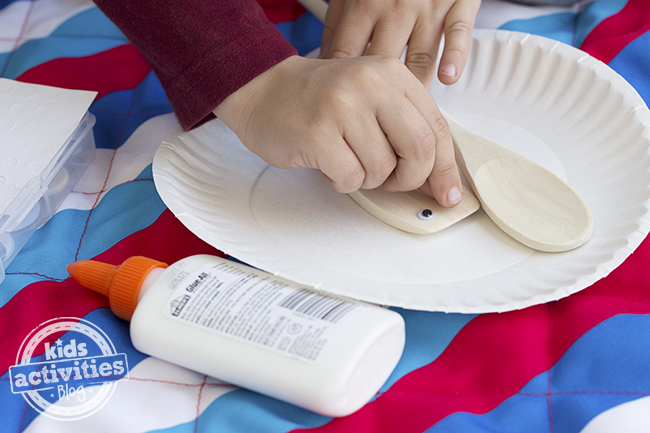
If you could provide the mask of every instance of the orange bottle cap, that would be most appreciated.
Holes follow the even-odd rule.
[[[67,266],[67,270],[73,279],[81,285],[108,297],[111,310],[119,317],[125,320],[130,321],[137,304],[139,292],[146,277],[154,268],[168,268],[166,263],[140,256],[135,256],[128,259],[118,266],[90,260],[78,261]]]

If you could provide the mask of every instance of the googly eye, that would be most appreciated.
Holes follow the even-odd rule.
[[[419,210],[418,217],[422,220],[429,220],[433,218],[434,214],[430,209],[424,209],[420,211]]]

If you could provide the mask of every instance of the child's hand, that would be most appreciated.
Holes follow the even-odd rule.
[[[293,56],[276,65],[231,95],[213,111],[238,136],[245,146],[277,168],[307,167],[321,170],[337,191],[347,193],[363,188],[374,188],[383,184],[387,190],[406,191],[420,188],[436,198],[443,206],[454,206],[460,199],[461,184],[455,160],[450,132],[431,95],[398,59],[380,56],[357,57],[341,60],[319,60]]]
[[[445,44],[438,71],[438,77],[443,84],[453,84],[458,80],[465,66],[471,42],[471,35],[480,4],[480,0],[331,0],[326,17],[321,46],[321,58],[342,58],[362,56],[368,46],[368,55],[381,55],[399,58],[408,44],[405,64],[428,89],[435,73],[435,64],[442,33],[445,33]]]

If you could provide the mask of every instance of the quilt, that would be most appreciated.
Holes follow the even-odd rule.
[[[326,417],[142,354],[130,344],[128,323],[114,317],[105,298],[78,286],[67,274],[66,264],[88,258],[116,264],[136,254],[171,263],[193,254],[227,255],[197,238],[176,219],[157,194],[152,175],[153,156],[164,137],[178,125],[160,84],[143,57],[93,3],[87,0],[0,0],[0,76],[18,81],[99,92],[89,110],[97,119],[93,129],[96,157],[53,217],[36,231],[9,266],[0,287],[0,431],[5,432],[368,432],[429,433],[514,432],[557,433],[650,432],[650,244],[647,240],[618,268],[590,287],[558,301],[509,312],[469,315],[395,309],[406,322],[406,346],[399,364],[374,398],[354,414],[340,418]],[[571,6],[532,6],[496,0],[483,0],[475,27],[518,31],[544,36],[576,47],[604,62],[625,78],[646,102],[650,102],[650,4],[645,0],[586,0]],[[70,401],[70,413],[59,419],[43,414],[37,401],[12,392],[10,371],[31,332],[44,323],[62,318],[95,325],[95,337],[111,343],[113,353],[124,354],[129,376],[82,390],[51,386],[58,399]],[[319,47],[322,24],[293,0],[260,0],[269,18],[302,55]],[[92,391],[108,393],[100,406],[91,408],[82,406]],[[59,353],[85,350],[69,344],[58,346]],[[49,355],[34,352],[35,359]]]

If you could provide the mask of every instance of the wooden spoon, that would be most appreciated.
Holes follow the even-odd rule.
[[[593,220],[590,210],[579,194],[553,173],[519,154],[467,130],[441,109],[442,113],[450,127],[455,148],[457,162],[462,173],[487,214],[502,230],[523,244],[540,251],[555,252],[567,251],[579,247],[588,241],[593,232]]]
[[[467,189],[463,189],[461,203],[451,208],[446,208],[440,205],[437,201],[418,190],[407,192],[387,192],[381,187],[369,190],[359,190],[349,194],[353,200],[369,213],[388,225],[407,232],[418,234],[431,234],[444,229],[469,216],[480,208],[479,202]]]

